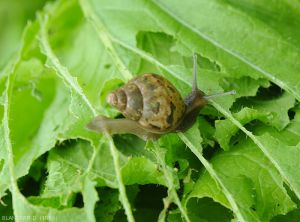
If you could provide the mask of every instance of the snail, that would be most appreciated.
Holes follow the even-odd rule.
[[[126,117],[121,119],[112,119],[102,116],[98,116],[86,126],[90,130],[102,133],[106,132],[110,134],[116,134],[129,133],[134,134],[145,140],[151,139],[155,140],[159,138],[164,134],[172,132],[183,132],[190,128],[195,122],[200,110],[207,104],[210,99],[220,96],[236,94],[232,91],[210,95],[205,95],[197,86],[197,55],[193,54],[193,80],[191,93],[183,99],[178,91],[173,84],[166,79],[159,75],[150,73],[144,74],[132,79],[126,84],[115,91],[110,93],[107,97],[107,102],[121,112]]]

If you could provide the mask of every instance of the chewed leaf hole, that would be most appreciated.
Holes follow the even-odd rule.
[[[274,98],[280,97],[284,92],[284,90],[283,90],[278,86],[273,83],[271,83],[270,87],[267,88],[261,87],[258,89],[257,97],[263,100],[264,99],[268,100]]]
[[[288,115],[290,120],[293,120],[295,116],[296,112],[295,114],[295,110],[294,112],[291,108],[289,111],[288,109]]]
[[[83,197],[81,193],[76,193],[74,205],[72,206],[76,207],[81,208],[84,206]]]

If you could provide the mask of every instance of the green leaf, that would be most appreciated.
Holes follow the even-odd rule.
[[[240,129],[229,120],[227,118],[226,120],[222,120],[216,121],[216,129],[215,136],[221,146],[224,150],[229,150],[230,148],[230,141],[231,139]],[[243,125],[245,125],[250,122],[254,120],[259,120],[267,124],[268,124],[272,121],[273,117],[273,115],[269,112],[262,112],[252,109],[248,108],[244,108],[239,112],[234,115],[234,117]]]
[[[20,46],[20,41],[21,43],[23,29],[24,29],[28,20],[34,20],[35,12],[43,7],[46,1],[44,0],[35,0],[28,2],[22,2],[15,0],[10,1],[0,1],[0,26],[1,30],[0,41],[0,70],[5,67],[6,63],[8,63],[10,58],[12,58],[14,54]]]
[[[283,185],[284,181],[278,173],[275,167],[264,156],[260,150],[256,148],[254,144],[248,139],[244,139],[231,150],[217,155],[211,160],[212,166],[230,192],[233,198],[236,202],[243,216],[250,221],[268,221],[274,216],[278,214],[284,214],[290,210],[294,209],[295,205],[288,195]],[[230,208],[226,199],[211,176],[206,171],[202,173],[188,199],[195,197],[199,198],[210,197],[224,206]],[[271,194],[273,198],[269,198]]]
[[[300,189],[299,177],[300,175],[298,170],[297,169],[298,161],[300,157],[300,143],[296,146],[290,146],[286,145],[279,140],[275,138],[268,134],[262,134],[264,135],[258,137],[263,144],[268,144],[269,149],[267,150],[282,170],[284,174],[284,178],[288,184],[295,193],[298,193]]]
[[[255,134],[260,135],[267,134],[265,133],[272,135],[272,137],[276,138],[282,142],[283,143],[289,146],[295,146],[299,143],[300,131],[300,110],[297,106],[294,110],[295,114],[294,118],[293,118],[283,131],[279,131],[271,127],[265,126],[266,125],[260,126],[256,126],[254,129]]]
[[[273,116],[272,120],[268,124],[271,125],[275,127],[279,130],[281,130],[285,127],[287,126],[290,121],[288,114],[288,110],[294,107],[295,101],[293,97],[286,93],[285,93],[277,98],[266,100],[262,98],[251,98],[243,99],[243,101],[239,101],[235,104],[234,109],[240,110],[243,107],[251,107],[251,108],[256,110],[261,113],[267,112],[271,112]]]
[[[90,158],[93,155],[92,148],[86,141],[79,141],[77,142],[73,141],[70,143],[66,141],[63,145],[51,150],[48,160],[48,165],[49,175],[45,185],[44,196],[58,196],[67,198],[62,202],[66,203],[68,197],[71,193],[80,191],[80,179],[82,174],[87,170]],[[158,171],[156,164],[143,157],[136,157],[126,158],[125,156],[121,156],[121,160],[122,174],[124,178],[124,183],[128,185],[135,184],[147,184],[151,183],[158,184],[165,184],[164,179],[161,172]],[[98,149],[97,154],[91,168],[89,171],[89,176],[98,182],[98,186],[109,186],[113,188],[117,188],[117,182],[115,176],[114,168],[111,154],[107,143],[103,143]]]

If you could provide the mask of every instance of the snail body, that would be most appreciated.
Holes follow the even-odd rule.
[[[111,119],[101,116],[96,117],[87,127],[92,130],[101,133],[106,132],[112,134],[131,133],[136,135],[143,139],[157,139],[163,134],[171,132],[181,132],[185,131],[193,125],[200,111],[207,103],[209,98],[221,95],[233,94],[233,92],[222,93],[211,96],[207,96],[197,87],[196,70],[196,54],[194,54],[194,75],[192,91],[188,96],[183,99],[174,85],[160,75],[148,73],[139,76],[131,80],[126,84],[108,95],[107,102],[121,112],[126,117],[122,119]]]

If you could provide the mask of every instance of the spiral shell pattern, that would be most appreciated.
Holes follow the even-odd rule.
[[[126,84],[108,95],[107,99],[108,103],[117,108],[126,118],[137,121],[144,127],[150,129],[164,131],[175,128],[181,121],[185,112],[186,106],[178,90],[167,80],[156,74],[144,74],[131,80]]]

